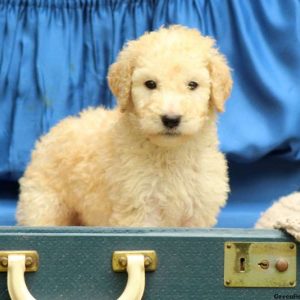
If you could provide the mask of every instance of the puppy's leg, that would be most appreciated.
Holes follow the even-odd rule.
[[[124,203],[120,203],[112,205],[111,214],[109,220],[109,226],[121,226],[125,227],[128,226],[135,227],[139,227],[143,226],[144,218],[144,211],[142,205],[138,206],[138,205],[134,206],[127,203],[127,201],[124,201]]]
[[[187,220],[184,221],[181,226],[184,227],[210,227],[214,226],[217,222],[217,221],[216,217],[207,215],[208,216],[203,216],[203,214],[198,214],[200,215],[195,214],[195,215]]]
[[[190,217],[183,219],[182,226],[185,227],[213,227],[217,222],[217,217],[219,213],[220,207],[220,206],[216,204],[214,205],[206,206],[204,210],[201,206],[195,205],[193,208],[192,214]]]
[[[65,204],[63,200],[59,195],[59,194],[52,191],[45,187],[30,186],[21,186],[21,191],[20,198],[17,209],[17,213],[16,217],[17,219],[18,225],[29,226],[61,226],[76,225],[75,219],[75,215],[69,207]]]

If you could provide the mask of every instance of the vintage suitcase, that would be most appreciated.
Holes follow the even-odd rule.
[[[156,271],[146,272],[146,286],[143,299],[160,299],[165,300],[188,299],[300,299],[300,285],[297,280],[299,249],[293,239],[281,232],[273,230],[189,229],[120,229],[79,227],[57,228],[36,228],[2,227],[0,231],[0,251],[19,250],[36,250],[40,259],[37,272],[25,272],[26,284],[31,294],[38,300],[70,299],[105,300],[117,299],[125,288],[128,274],[115,272],[112,268],[112,258],[114,251],[125,250],[155,250],[158,262]],[[0,271],[2,266],[0,277],[0,300],[10,300],[7,289],[7,273],[3,268],[7,263],[4,252],[0,252]],[[155,258],[151,257],[149,265],[155,267]],[[29,265],[35,262],[29,260]],[[122,265],[120,258],[117,262]]]

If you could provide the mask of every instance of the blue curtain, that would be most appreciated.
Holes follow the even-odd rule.
[[[17,180],[22,174],[30,158],[30,153],[36,141],[65,116],[76,114],[85,107],[101,105],[112,107],[116,104],[107,86],[106,77],[108,68],[125,42],[163,25],[180,24],[197,28],[204,34],[214,36],[219,48],[227,57],[233,71],[234,85],[232,95],[227,104],[227,112],[220,117],[219,130],[222,150],[227,154],[231,166],[230,173],[233,185],[231,198],[242,201],[247,191],[240,188],[241,184],[247,185],[253,178],[246,172],[260,161],[268,161],[268,167],[255,169],[253,177],[273,167],[277,168],[281,184],[274,186],[272,179],[266,189],[273,191],[266,197],[269,202],[278,195],[299,188],[300,178],[300,129],[300,0],[295,0],[107,0],[0,0],[0,180]],[[258,187],[252,189],[251,194],[256,193],[255,199],[261,199],[263,194]],[[286,164],[295,176],[286,181]],[[274,176],[271,170],[266,176]]]

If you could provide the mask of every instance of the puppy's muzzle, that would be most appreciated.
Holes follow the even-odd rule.
[[[174,116],[164,115],[160,117],[162,118],[161,119],[163,124],[167,129],[173,129],[179,126],[181,120],[181,116],[177,115]]]

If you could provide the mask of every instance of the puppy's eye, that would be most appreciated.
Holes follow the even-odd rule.
[[[188,88],[191,90],[195,90],[198,86],[199,84],[198,83],[194,81],[190,81],[188,84]]]
[[[157,87],[157,86],[156,82],[152,80],[149,80],[145,82],[144,85],[149,89],[156,89]]]

